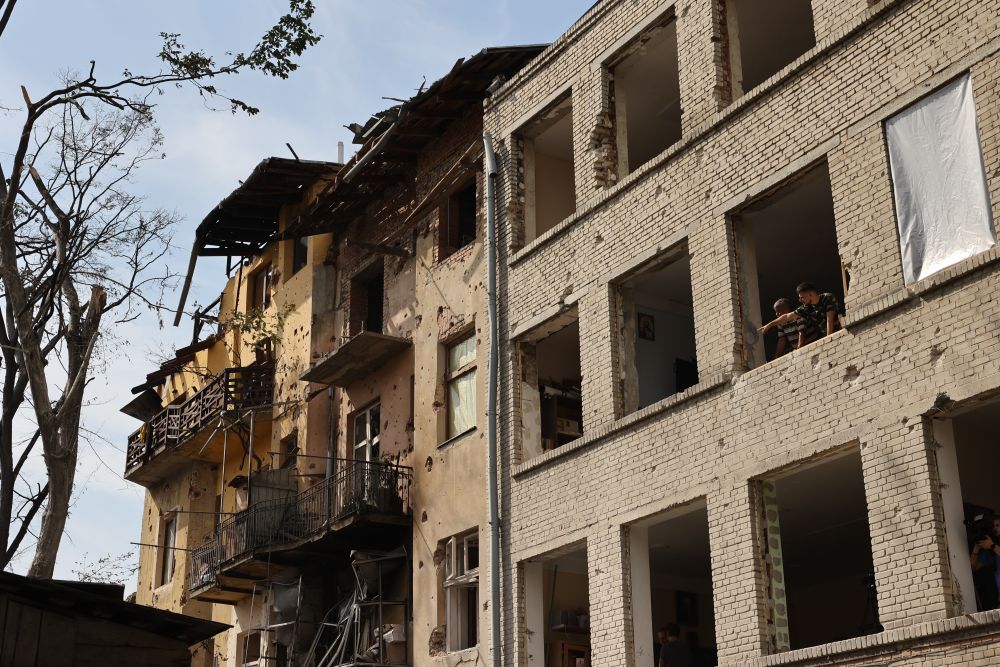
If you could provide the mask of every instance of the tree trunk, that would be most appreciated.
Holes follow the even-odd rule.
[[[49,495],[43,518],[32,564],[28,572],[29,577],[52,579],[58,550],[65,527],[74,482],[77,454],[73,451],[65,456],[57,458],[45,455],[49,484]]]

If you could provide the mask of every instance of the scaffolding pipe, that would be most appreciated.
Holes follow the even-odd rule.
[[[490,539],[490,575],[491,593],[490,600],[491,622],[491,662],[494,667],[501,667],[500,616],[500,537],[497,456],[497,389],[498,343],[496,275],[496,186],[497,170],[492,138],[489,132],[484,132],[483,137],[487,170],[486,223],[487,284],[488,325],[490,338],[488,355],[487,450]]]

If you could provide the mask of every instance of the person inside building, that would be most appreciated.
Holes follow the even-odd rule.
[[[804,326],[804,321],[800,320],[782,325],[776,325],[778,339],[776,344],[774,358],[778,358],[797,348],[799,344],[800,331]],[[776,317],[780,317],[794,311],[794,305],[791,299],[783,297],[775,302],[773,307]]]
[[[659,659],[662,648],[667,642],[667,631],[666,627],[662,627],[655,632],[654,653],[654,665],[659,666]]]
[[[1000,607],[1000,553],[1000,517],[994,517],[990,523],[990,529],[982,531],[974,540],[970,557],[977,602],[980,611],[995,609]]]
[[[804,326],[799,333],[799,343],[798,347],[802,347],[825,335],[830,335],[837,329],[837,299],[833,294],[826,292],[820,293],[815,285],[809,282],[802,282],[796,289],[801,305],[794,310],[779,316],[759,329],[760,333],[765,333],[777,327],[801,321]]]
[[[661,647],[657,667],[694,667],[695,663],[694,655],[688,643],[682,640],[680,636],[680,627],[675,623],[670,623],[665,627],[666,640]]]

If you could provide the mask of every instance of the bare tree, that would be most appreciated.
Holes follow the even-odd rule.
[[[117,80],[102,84],[92,60],[85,76],[65,78],[61,86],[34,100],[23,86],[24,122],[6,173],[0,162],[0,343],[3,373],[0,418],[0,565],[5,566],[21,546],[39,511],[43,513],[29,576],[51,578],[66,521],[77,466],[81,410],[100,333],[135,318],[144,307],[159,308],[161,293],[172,277],[164,258],[170,247],[174,214],[146,208],[144,198],[130,191],[132,177],[145,161],[161,158],[162,137],[155,123],[153,98],[171,86],[191,85],[203,96],[226,101],[232,110],[255,114],[259,110],[244,101],[223,95],[211,81],[250,69],[285,79],[297,66],[293,59],[319,40],[309,25],[314,9],[311,0],[290,0],[290,12],[277,20],[250,53],[231,54],[222,65],[201,51],[186,51],[176,34],[162,33],[161,72],[146,75],[127,72]],[[47,482],[29,487],[22,481],[25,461],[40,442]],[[15,456],[15,425],[28,414],[38,429]],[[15,0],[0,0],[0,35],[6,26]]]

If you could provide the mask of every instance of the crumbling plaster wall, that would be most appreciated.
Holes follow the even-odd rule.
[[[514,365],[502,357],[502,401],[509,416],[502,429],[503,513],[507,540],[503,571],[505,664],[525,664],[526,632],[520,562],[584,539],[587,543],[594,666],[619,665],[632,654],[624,524],[686,501],[708,498],[716,629],[721,664],[757,658],[768,649],[762,569],[755,557],[757,534],[748,480],[819,451],[854,442],[862,449],[881,621],[940,648],[920,648],[942,664],[991,664],[1000,652],[996,634],[979,648],[962,650],[935,634],[962,621],[919,624],[956,615],[930,444],[919,421],[943,392],[954,399],[1000,389],[1000,350],[991,324],[1000,314],[990,295],[1000,286],[995,250],[925,283],[911,297],[903,287],[880,118],[968,68],[972,75],[994,217],[1000,212],[1000,106],[994,93],[1000,74],[996,35],[1000,27],[1000,2],[891,0],[869,9],[837,2],[834,34],[819,34],[816,61],[743,97],[733,111],[718,109],[719,64],[713,53],[711,3],[677,4],[684,137],[661,158],[607,190],[592,188],[594,174],[578,171],[579,213],[551,237],[501,261],[501,291],[510,297],[500,323],[504,333],[578,302],[583,354],[585,438],[523,465],[510,435],[520,428]],[[846,330],[745,374],[740,365],[739,307],[731,235],[725,213],[760,189],[790,176],[825,155],[830,163],[840,254],[853,266]],[[686,238],[691,256],[701,394],[672,399],[622,420],[614,355],[617,345],[609,283],[641,259]],[[518,206],[517,172],[511,134],[522,120],[572,81],[575,125],[602,112],[597,54],[662,5],[609,0],[596,5],[562,40],[494,95],[485,123],[500,144],[502,213]],[[851,642],[869,662],[901,650],[881,636]],[[519,233],[504,219],[499,247],[504,253]],[[574,132],[577,160],[588,154],[586,135]],[[921,546],[902,555],[890,545]]]

